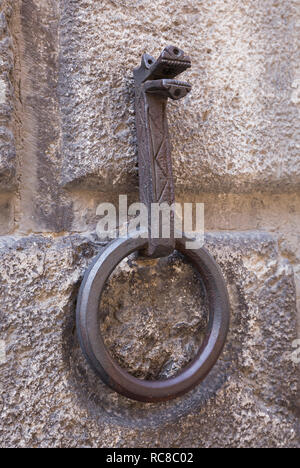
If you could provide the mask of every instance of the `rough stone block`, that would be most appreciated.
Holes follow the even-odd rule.
[[[296,293],[291,266],[278,255],[277,245],[268,234],[254,233],[208,234],[206,245],[219,263],[227,281],[232,309],[230,333],[223,355],[205,382],[187,395],[173,402],[158,404],[144,404],[131,401],[112,392],[103,384],[86,363],[78,344],[75,328],[75,305],[79,284],[84,271],[100,247],[95,241],[75,235],[56,239],[34,236],[20,239],[2,238],[0,252],[1,280],[0,341],[5,344],[5,356],[0,367],[0,419],[1,445],[8,447],[299,447],[297,409],[296,368],[290,357],[296,333]],[[156,374],[158,361],[164,377],[172,373],[192,356],[205,320],[204,296],[200,279],[183,258],[176,255],[168,260],[146,262],[133,257],[122,263],[109,282],[101,306],[107,310],[104,326],[108,345],[116,358],[132,372]],[[139,292],[148,284],[152,287],[145,295]],[[166,318],[165,323],[160,316],[162,310]],[[156,351],[161,346],[162,356]],[[143,350],[142,341],[148,344]]]
[[[230,2],[222,0],[204,2],[159,0],[154,3],[149,0],[133,1],[95,0],[65,0],[61,13],[60,106],[62,111],[63,155],[62,183],[68,187],[79,186],[129,192],[137,186],[136,151],[136,139],[134,117],[132,69],[138,65],[141,55],[146,51],[157,57],[166,44],[177,44],[193,58],[193,68],[184,77],[192,83],[194,89],[184,101],[169,103],[170,127],[174,147],[173,160],[177,189],[194,192],[211,192],[288,191],[300,187],[300,139],[297,66],[299,55],[299,36],[297,26],[300,14],[296,3],[289,0],[244,1],[236,0]]]
[[[12,10],[10,1],[0,3],[0,93],[0,191],[10,191],[14,189],[16,185],[16,156],[14,136],[12,130],[13,96],[12,74],[14,65],[12,41],[12,34],[9,27],[9,22]]]
[[[21,167],[20,202],[21,220],[23,232],[65,232],[70,230],[72,217],[72,203],[66,199],[65,195],[60,185],[61,161],[61,136],[60,113],[58,102],[59,58],[59,2],[47,0],[41,2],[33,0],[24,1],[20,0],[18,4],[18,10],[16,14],[17,31],[19,36],[20,47],[19,56],[21,68],[18,72],[22,104],[19,109],[20,131],[22,142],[20,150]]]

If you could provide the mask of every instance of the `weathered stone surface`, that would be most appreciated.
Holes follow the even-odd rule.
[[[80,280],[85,269],[100,247],[90,240],[76,235],[57,239],[35,236],[18,239],[2,237],[0,250],[1,282],[0,341],[5,343],[5,358],[0,365],[0,423],[1,445],[7,447],[220,447],[299,447],[295,401],[297,396],[295,367],[290,358],[296,331],[295,322],[296,308],[293,275],[289,263],[279,257],[277,245],[268,234],[255,233],[238,234],[209,234],[206,245],[216,258],[227,280],[232,308],[232,318],[229,338],[222,358],[203,384],[180,400],[156,405],[133,402],[110,391],[87,365],[79,347],[75,331],[74,308]],[[171,372],[185,361],[182,344],[187,345],[185,359],[193,356],[195,340],[194,326],[202,328],[206,310],[202,308],[204,298],[199,278],[184,261],[175,256],[168,261],[142,262],[133,258],[121,265],[108,286],[103,302],[107,315],[104,323],[109,346],[124,365],[128,362],[131,372],[152,374],[159,361],[161,367],[172,358],[172,364],[165,373]],[[138,287],[146,276],[152,285],[156,284],[161,297],[153,299],[154,293],[139,294]],[[141,343],[150,329],[154,353],[149,342],[142,354]],[[137,313],[147,313],[147,324],[142,326],[142,317],[135,319],[132,308],[134,301]],[[168,316],[164,326],[154,306],[161,307]],[[164,364],[156,350],[158,342],[162,342]],[[195,323],[183,328],[177,325],[195,317]],[[121,346],[115,346],[122,330]],[[176,285],[186,291],[176,293]],[[181,313],[178,303],[183,298]],[[137,340],[140,328],[141,342]],[[171,333],[175,328],[177,338]],[[164,300],[170,304],[167,310]]]
[[[300,209],[300,192],[290,193],[273,194],[264,192],[256,192],[249,194],[223,194],[205,193],[197,195],[184,195],[181,202],[196,202],[205,204],[205,227],[207,231],[216,230],[231,230],[235,231],[244,230],[249,231],[253,230],[268,231],[278,242],[280,255],[291,263],[294,270],[298,304],[298,328],[300,337],[300,233],[299,229]]]
[[[14,222],[14,212],[13,201],[10,196],[0,195],[0,235],[8,234],[9,233],[13,230]]]
[[[12,81],[14,63],[12,35],[10,28],[10,22],[13,2],[10,0],[2,0],[0,3],[0,89],[0,191],[10,191],[14,189],[16,185],[16,156],[14,135],[12,130],[13,106],[13,95],[14,91]]]
[[[193,85],[193,92],[183,101],[170,104],[170,125],[174,149],[173,153],[174,169],[178,190],[197,192],[246,192],[257,190],[276,192],[297,189],[300,185],[300,137],[298,101],[299,38],[297,24],[300,16],[298,3],[291,0],[242,1],[236,0],[230,2],[222,0],[204,2],[159,0],[154,4],[149,0],[136,1],[122,1],[64,0],[61,11],[60,104],[62,111],[63,145],[64,160],[61,180],[68,187],[79,186],[111,191],[132,190],[137,184],[132,71],[145,51],[157,56],[167,43],[177,44],[191,55],[193,62],[192,71],[185,75]]]
[[[59,179],[61,168],[61,134],[60,113],[58,91],[59,67],[59,3],[51,0],[40,1],[32,0],[25,1],[19,0],[15,21],[19,39],[19,51],[20,69],[19,73],[20,89],[20,102],[18,107],[19,123],[19,131],[21,136],[20,153],[20,223],[23,232],[62,232],[70,230],[72,219],[72,202],[68,200],[64,192],[61,188]]]
[[[300,246],[299,226],[300,206],[299,111],[300,67],[299,0],[231,1],[221,0],[201,2],[183,1],[115,0],[0,0],[0,437],[1,447],[300,447],[299,415],[300,401],[295,362],[296,301],[300,312]],[[98,219],[95,208],[102,201],[116,203],[120,192],[129,194],[129,203],[137,200],[136,136],[134,118],[132,71],[145,50],[157,56],[166,44],[176,43],[191,55],[194,67],[185,76],[193,85],[193,93],[181,103],[170,103],[169,111],[178,202],[200,201],[205,203],[207,230],[232,231],[207,235],[207,246],[221,266],[228,284],[232,311],[230,335],[221,359],[203,384],[181,399],[164,404],[146,405],[128,400],[110,391],[87,365],[78,343],[75,326],[75,304],[82,274],[100,247],[92,234]],[[146,261],[133,256],[119,266],[107,287],[101,307],[105,308],[105,319],[101,326],[108,346],[117,361],[137,377],[157,378],[171,376],[192,358],[203,337],[207,316],[205,293],[199,276],[181,256],[175,255],[167,260]]]
[[[105,317],[102,327],[102,333],[106,340],[106,344],[120,365],[137,377],[150,380],[164,379],[173,376],[194,357],[203,340],[208,320],[208,310],[201,280],[185,258],[181,256],[173,256],[169,258],[163,258],[158,261],[135,258],[127,259],[121,263],[111,278],[111,282],[107,285],[101,305]]]

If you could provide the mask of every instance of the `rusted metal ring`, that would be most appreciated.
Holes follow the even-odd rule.
[[[100,321],[101,311],[99,305],[104,287],[111,273],[122,260],[133,252],[145,249],[148,239],[120,238],[108,245],[96,259],[86,273],[79,294],[77,306],[77,328],[82,349],[89,363],[107,385],[117,392],[131,399],[146,402],[156,402],[169,400],[181,396],[195,387],[207,376],[217,361],[223,349],[229,329],[230,311],[227,289],[221,272],[215,261],[205,248],[197,250],[186,250],[185,243],[187,239],[183,238],[176,241],[176,249],[185,255],[200,273],[206,289],[209,306],[209,320],[206,337],[194,360],[178,374],[170,379],[159,381],[149,381],[137,379],[128,373],[115,362],[106,347],[100,329]]]

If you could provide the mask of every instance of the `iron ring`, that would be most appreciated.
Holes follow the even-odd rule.
[[[187,250],[184,243],[188,240],[184,237],[176,240],[176,249],[186,256],[201,275],[207,293],[209,308],[209,321],[205,339],[196,356],[191,363],[175,376],[167,380],[151,381],[137,379],[120,367],[113,359],[106,347],[100,331],[100,316],[99,305],[104,287],[110,275],[119,263],[126,257],[136,251],[143,250],[147,245],[149,239],[135,238],[121,238],[114,241],[105,248],[97,257],[85,274],[79,293],[77,305],[77,328],[80,344],[83,352],[90,365],[107,385],[115,391],[131,399],[146,402],[156,402],[170,400],[183,395],[192,389],[204,380],[218,360],[225,344],[229,328],[230,316],[230,309],[227,289],[221,272],[216,262],[205,248],[194,250]]]

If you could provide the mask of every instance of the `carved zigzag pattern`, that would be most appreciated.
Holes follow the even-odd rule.
[[[171,203],[173,202],[172,189],[169,171],[170,171],[168,157],[169,157],[168,136],[168,132],[166,124],[166,103],[162,101],[161,102],[153,101],[143,91],[138,96],[136,109],[137,117],[137,129],[139,141],[139,162],[140,180],[147,182],[147,184],[140,184],[140,190],[144,202],[148,204],[152,202],[162,203],[164,201]],[[152,181],[152,187],[149,186],[149,176]],[[152,176],[150,174],[153,169]]]
[[[169,175],[168,163],[167,159],[168,155],[168,137],[165,125],[165,103],[163,102],[160,104],[162,107],[159,112],[155,111],[154,115],[149,114],[149,120],[151,131],[152,142],[153,158],[154,159],[155,183],[156,202],[169,201],[170,196]]]
[[[140,92],[138,99],[138,103],[136,107],[137,119],[137,129],[139,144],[139,164],[140,182],[140,186],[141,200],[148,205],[151,203],[149,189],[150,188],[143,183],[148,180],[147,174],[149,170],[150,165],[149,156],[149,145],[146,127],[146,122],[148,118],[146,109],[147,105],[146,97],[143,92]]]

